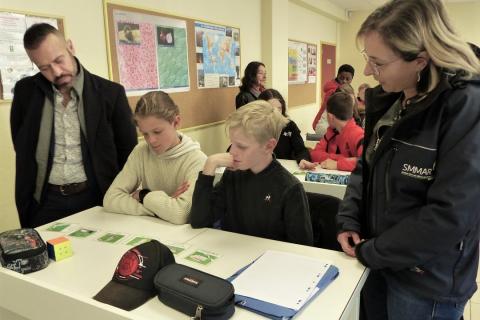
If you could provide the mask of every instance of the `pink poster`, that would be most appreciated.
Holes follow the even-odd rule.
[[[118,39],[119,43],[117,49],[119,67],[120,81],[124,86],[127,91],[155,89],[159,87],[158,78],[156,56],[156,45],[155,30],[153,24],[141,23],[117,22]]]

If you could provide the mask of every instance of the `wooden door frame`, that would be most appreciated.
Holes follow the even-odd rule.
[[[320,105],[322,100],[323,102],[323,80],[322,82],[323,66],[322,62],[323,60],[323,50],[322,45],[327,45],[336,47],[335,48],[335,59],[334,72],[334,76],[336,76],[337,66],[337,55],[338,57],[337,50],[337,44],[335,43],[324,41],[320,41],[319,52],[320,50],[319,58],[320,56],[319,63],[320,69],[319,89],[316,89],[319,91],[320,103]],[[328,81],[332,79],[329,79],[325,81]]]

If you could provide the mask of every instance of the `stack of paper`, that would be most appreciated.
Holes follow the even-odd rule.
[[[273,319],[283,319],[292,317],[313,297],[318,294],[338,276],[338,270],[335,266],[320,260],[290,253],[274,251],[267,251],[251,264],[240,270],[229,279],[235,287],[236,299],[236,304]]]

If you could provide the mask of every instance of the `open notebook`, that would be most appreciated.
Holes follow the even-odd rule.
[[[287,319],[292,317],[314,297],[326,288],[338,275],[338,268],[324,261],[309,257],[285,252],[273,251],[266,251],[263,255],[250,264],[240,270],[229,278],[235,288],[235,300],[237,305],[272,319]]]

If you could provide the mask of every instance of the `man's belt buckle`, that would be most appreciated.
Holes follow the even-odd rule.
[[[70,194],[66,192],[66,187],[70,186],[68,185],[60,185],[59,188],[60,192],[63,196],[67,196]]]

